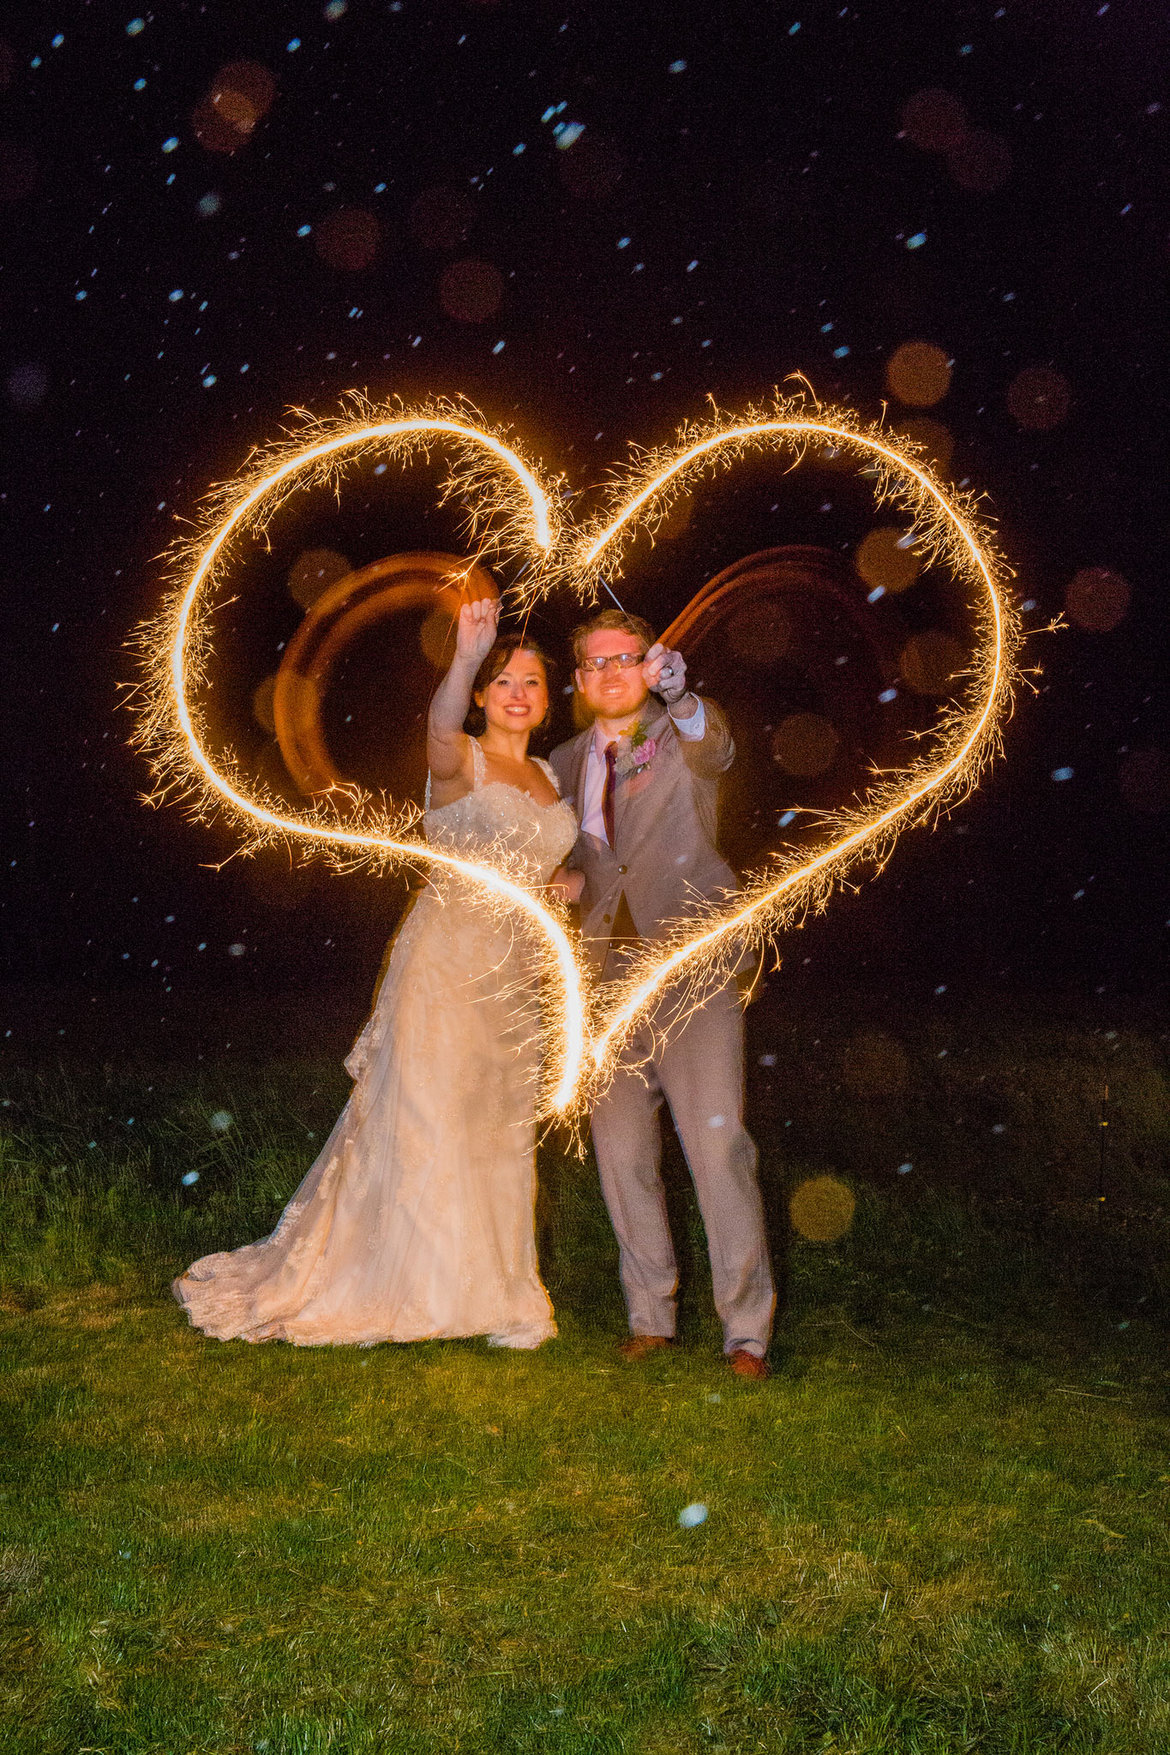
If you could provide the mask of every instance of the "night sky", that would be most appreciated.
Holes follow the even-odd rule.
[[[349,389],[411,401],[464,394],[576,491],[716,403],[737,411],[800,371],[820,396],[919,432],[952,452],[943,473],[985,495],[1030,630],[1023,663],[1043,668],[1004,731],[1005,753],[979,791],[933,834],[907,834],[886,870],[786,947],[785,981],[889,989],[929,1005],[937,991],[1037,995],[1080,1006],[1098,1023],[1157,994],[1170,915],[1164,863],[1170,763],[1165,717],[1169,20],[1157,0],[950,4],[563,6],[383,0],[122,7],[101,3],[4,7],[0,47],[5,738],[4,978],[18,987],[136,995],[160,1016],[208,992],[353,990],[359,1012],[406,887],[265,856],[212,869],[234,851],[230,832],[141,804],[150,776],[128,741],[133,627],[158,609],[165,551],[208,491],[278,433],[294,405],[329,416]],[[946,579],[925,579],[836,625],[799,594],[772,659],[733,640],[694,655],[697,674],[733,714],[742,754],[728,797],[728,843],[749,864],[781,844],[789,813],[843,802],[938,706],[896,675],[892,716],[876,706],[909,634],[943,627],[962,646],[965,618]],[[252,703],[304,613],[287,584],[303,555],[325,550],[357,566],[406,548],[466,548],[455,512],[434,509],[436,470],[377,476],[365,465],[340,498],[308,493],[276,521],[271,554],[248,558],[224,621],[210,717],[246,765],[275,787],[288,782]],[[663,624],[718,570],[760,549],[800,543],[848,569],[880,514],[864,480],[812,461],[794,475],[753,464],[696,493],[685,529],[635,550],[619,592]],[[354,647],[325,706],[332,749],[366,783],[417,794],[430,668],[407,617]],[[799,777],[773,758],[772,728],[799,712],[830,722],[840,748],[829,770]],[[891,362],[916,341],[942,378],[935,401]],[[553,605],[537,618],[542,639],[561,647],[573,608]]]

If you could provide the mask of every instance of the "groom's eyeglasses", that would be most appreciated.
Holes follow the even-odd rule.
[[[581,660],[579,668],[585,672],[600,673],[609,666],[613,666],[620,670],[625,670],[642,663],[645,656],[644,652],[622,652],[617,654],[586,657]]]

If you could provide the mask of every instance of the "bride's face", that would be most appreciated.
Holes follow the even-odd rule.
[[[532,653],[520,649],[511,655],[507,664],[475,698],[476,704],[483,709],[488,726],[511,731],[533,731],[544,721],[549,705],[547,681],[544,666],[540,658]]]

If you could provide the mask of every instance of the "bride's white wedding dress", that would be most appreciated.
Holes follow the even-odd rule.
[[[497,1345],[532,1348],[556,1333],[551,1304],[539,1277],[534,1232],[538,995],[530,930],[496,911],[473,884],[437,867],[399,932],[371,1017],[346,1062],[355,1086],[323,1150],[267,1239],[198,1260],[173,1285],[194,1326],[219,1339],[284,1340],[304,1346],[486,1335]],[[475,789],[453,803],[427,812],[423,823],[429,842],[470,858],[506,855],[509,872],[534,886],[545,883],[576,840],[576,820],[567,800],[541,806],[524,791],[486,780],[483,753],[474,738]]]

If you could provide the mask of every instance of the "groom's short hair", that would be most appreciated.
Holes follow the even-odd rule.
[[[626,631],[642,642],[645,651],[655,644],[656,637],[649,623],[641,617],[616,608],[606,608],[573,630],[572,643],[575,664],[579,667],[586,654],[586,644],[591,634],[601,631]]]

